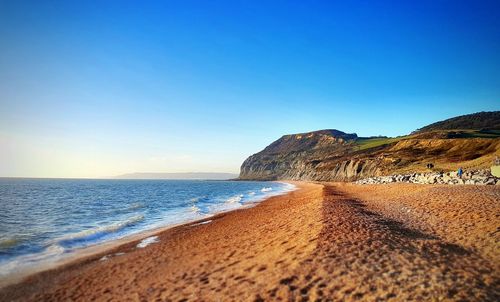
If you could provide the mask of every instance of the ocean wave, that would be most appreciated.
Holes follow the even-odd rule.
[[[256,193],[252,191],[253,192],[249,192],[248,195],[253,196],[256,194]]]
[[[139,243],[138,243],[136,247],[139,248],[144,248],[151,244],[153,244],[159,242],[158,236],[152,236],[144,239]]]
[[[283,182],[280,184],[283,184],[283,191],[289,192],[290,191],[294,191],[296,188],[296,186],[292,184]]]
[[[261,192],[269,192],[273,190],[271,187],[265,187],[261,189]]]
[[[134,224],[143,220],[144,220],[144,215],[136,215],[124,221],[102,226],[99,226],[91,229],[85,230],[78,232],[65,235],[55,239],[54,242],[62,242],[75,240],[79,240],[103,234],[116,232],[126,227]]]
[[[43,261],[49,261],[57,259],[57,257],[63,254],[66,250],[61,246],[56,244],[52,244],[45,248],[42,252],[34,254],[30,254],[19,256],[10,261],[4,262],[0,264],[0,276],[7,275],[12,272],[27,268],[36,264]]]
[[[139,208],[143,208],[145,206],[144,203],[140,202],[135,202],[137,203],[133,203],[129,205],[127,209],[130,210],[138,209]]]
[[[238,195],[231,197],[226,200],[226,203],[237,203],[241,201],[244,196],[245,195],[241,194],[239,195]]]
[[[205,221],[200,222],[190,225],[193,226],[197,226],[211,223],[213,220],[207,220]]]
[[[208,197],[206,196],[203,196],[199,197],[191,198],[189,201],[194,203],[199,201],[202,200],[206,199]]]
[[[198,206],[194,205],[190,207],[190,211],[193,212],[197,213],[201,212],[201,210]]]

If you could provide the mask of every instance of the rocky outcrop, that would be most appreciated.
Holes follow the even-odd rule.
[[[441,184],[458,185],[462,184],[471,185],[500,185],[500,178],[494,176],[487,170],[478,170],[474,171],[469,171],[463,174],[462,177],[458,177],[457,172],[446,172],[448,173],[440,172],[404,174],[367,178],[356,181],[357,184],[384,184],[402,182],[406,183],[429,184]]]
[[[370,176],[376,169],[376,164],[363,161],[351,160],[340,162],[336,165],[327,167],[325,164],[325,158],[333,159],[346,157],[352,150],[358,135],[345,133],[337,130],[322,130],[313,132],[288,135],[282,137],[267,147],[262,151],[249,157],[241,166],[240,179],[256,179],[265,180],[288,179],[317,180],[325,180],[339,177],[346,180],[355,175],[362,173]]]

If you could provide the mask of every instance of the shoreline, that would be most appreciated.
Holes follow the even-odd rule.
[[[139,243],[140,241],[149,237],[156,236],[162,233],[178,227],[197,225],[216,218],[217,216],[235,211],[243,210],[257,206],[261,203],[273,197],[286,195],[298,189],[293,183],[293,181],[274,181],[281,183],[294,186],[293,187],[285,189],[277,194],[271,194],[268,196],[246,203],[235,209],[222,210],[214,213],[208,214],[204,217],[191,220],[187,220],[182,222],[169,225],[161,226],[145,230],[119,238],[99,243],[69,251],[67,255],[62,254],[57,259],[22,269],[14,273],[0,277],[0,289],[22,282],[25,278],[48,271],[53,270],[79,262],[84,261],[88,258],[93,258],[119,248],[124,245],[135,243]]]
[[[364,186],[344,183],[313,183],[301,182],[296,184],[298,189],[287,194],[269,198],[253,207],[222,213],[209,218],[210,223],[194,222],[178,226],[156,233],[158,241],[144,248],[136,248],[141,239],[125,243],[105,251],[51,270],[35,274],[16,284],[0,289],[0,300],[15,301],[86,301],[90,300],[201,301],[295,301],[299,300],[370,301],[431,301],[435,300],[456,301],[497,301],[500,297],[500,255],[497,246],[500,235],[497,231],[500,221],[496,215],[500,209],[500,189],[493,186],[460,186],[397,184]]]
[[[4,278],[0,278],[0,290],[3,288],[23,281],[23,279],[28,278],[33,275],[60,268],[67,265],[70,265],[74,262],[84,261],[87,258],[94,258],[100,255],[118,248],[123,245],[138,242],[144,239],[183,225],[189,225],[198,222],[202,222],[225,212],[221,212],[205,218],[156,228],[149,230],[145,230],[135,234],[131,234],[124,237],[77,249],[70,252],[70,255],[64,256],[54,261],[48,263],[40,264],[39,266],[31,268],[5,276]],[[241,210],[239,209],[229,210],[232,211]]]

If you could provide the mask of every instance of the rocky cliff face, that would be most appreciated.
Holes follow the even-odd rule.
[[[314,132],[286,135],[271,144],[262,151],[247,158],[241,166],[240,179],[247,180],[286,180],[345,181],[353,181],[362,178],[411,172],[452,171],[460,167],[472,169],[480,169],[489,168],[495,157],[500,154],[500,133],[475,131],[458,132],[454,129],[453,136],[448,132],[419,133],[397,138],[376,137],[370,138],[360,138],[355,134],[350,134],[335,130],[323,130]],[[432,164],[432,168],[427,168],[427,164]]]
[[[313,132],[290,135],[286,135],[274,142],[262,151],[249,157],[241,167],[240,179],[278,180],[276,179],[328,180],[332,179],[345,180],[353,179],[361,175],[376,175],[378,169],[377,164],[378,160],[341,160],[336,164],[332,166],[332,161],[336,162],[336,159],[345,159],[356,147],[357,134],[349,134],[336,130],[323,130]]]

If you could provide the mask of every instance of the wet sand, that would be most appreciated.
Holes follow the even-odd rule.
[[[141,249],[136,248],[139,241],[133,241],[46,272],[36,274],[19,283],[0,290],[0,300],[51,301],[271,301],[500,301],[499,247],[500,237],[500,189],[493,186],[445,186],[400,184],[388,185],[319,184],[296,183],[299,189],[286,195],[273,197],[252,208],[225,213],[208,219],[206,223],[193,223],[173,228],[157,234],[159,241]]]

